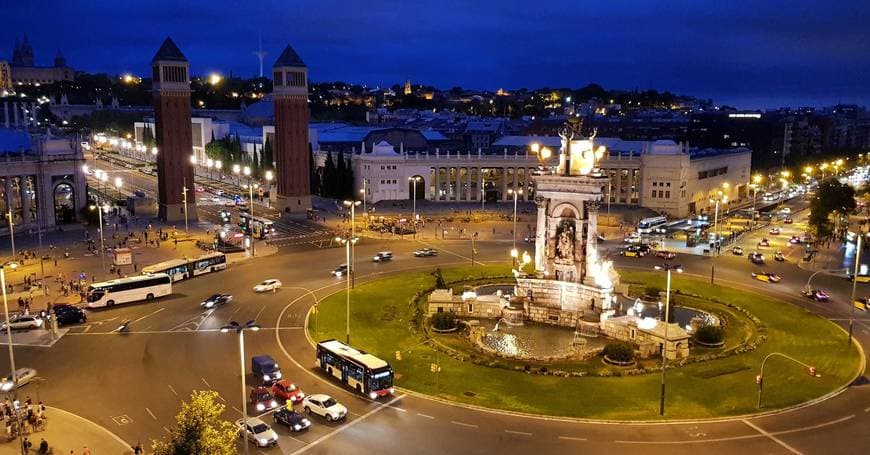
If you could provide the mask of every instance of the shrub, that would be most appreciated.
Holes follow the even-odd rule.
[[[443,289],[447,288],[447,285],[444,278],[440,268],[436,268],[436,269],[432,274],[435,278],[435,288],[438,289]]]
[[[665,291],[661,288],[656,286],[650,285],[649,285],[644,288],[644,293],[645,295],[650,297],[659,298],[661,292]]]
[[[456,317],[454,313],[450,312],[439,312],[432,315],[431,322],[433,327],[438,330],[448,330],[452,329],[456,327]]]
[[[626,342],[610,342],[604,347],[603,353],[607,358],[613,361],[624,362],[630,362],[634,360],[635,354],[634,346]]]
[[[723,341],[724,337],[724,332],[722,328],[718,326],[708,325],[700,326],[694,335],[694,336],[697,341],[708,344],[717,344]]]

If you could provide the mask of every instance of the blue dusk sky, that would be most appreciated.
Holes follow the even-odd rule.
[[[191,62],[194,74],[212,71],[254,77],[259,69],[254,52],[260,32],[268,69],[286,44],[291,44],[308,64],[312,81],[341,80],[373,86],[403,83],[405,79],[447,88],[457,85],[480,89],[552,87],[579,87],[591,82],[618,89],[656,89],[714,99],[717,103],[749,108],[857,103],[870,106],[870,0],[635,0],[570,1],[458,0],[285,0],[281,1],[91,0],[5,0],[0,7],[0,58],[10,58],[15,39],[28,32],[39,65],[48,65],[59,48],[74,68],[94,72],[147,74],[149,61],[165,36],[171,36]]]

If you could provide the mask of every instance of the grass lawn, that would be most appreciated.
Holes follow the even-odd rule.
[[[423,344],[424,335],[410,331],[413,309],[410,305],[413,294],[434,285],[434,277],[429,272],[414,272],[362,285],[352,291],[351,344],[387,360],[394,368],[397,386],[465,403],[509,410],[552,415],[607,419],[658,419],[660,374],[618,377],[560,377],[533,375],[457,361]],[[860,360],[858,351],[845,343],[846,335],[832,323],[789,304],[743,290],[711,285],[702,281],[677,276],[672,283],[672,288],[744,307],[764,323],[767,340],[756,351],[668,370],[666,418],[699,418],[756,412],[757,387],[755,379],[763,357],[770,352],[782,352],[816,367],[822,378],[809,378],[804,368],[780,358],[772,358],[766,366],[764,409],[774,409],[796,404],[821,396],[846,383],[856,373]],[[345,316],[345,293],[341,291],[320,302],[315,339],[344,338]],[[443,268],[445,281],[508,274],[508,267],[465,267]],[[623,272],[623,281],[664,286],[664,275],[645,272]],[[731,332],[729,338],[756,335],[741,324],[740,333]],[[438,362],[442,371],[437,375],[430,371],[430,364]],[[713,309],[726,314],[735,312],[723,305]],[[681,296],[681,302],[694,306],[689,297]],[[402,360],[396,360],[396,351],[401,351]],[[313,332],[314,317],[308,329]]]

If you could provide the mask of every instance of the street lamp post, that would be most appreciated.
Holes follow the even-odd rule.
[[[211,170],[214,165],[214,161],[212,158],[208,158],[206,161],[206,165],[209,179],[213,179],[212,178]]]
[[[517,215],[517,211],[518,195],[523,193],[523,190],[521,189],[516,190],[511,188],[512,189],[508,189],[508,193],[513,195],[514,208],[513,209],[513,250],[516,250],[516,233]]]
[[[116,177],[114,182],[117,190],[118,192],[118,198],[120,201],[122,197],[121,192],[121,188],[123,184],[123,181],[121,177]]]
[[[251,183],[251,168],[248,166],[244,166],[243,169],[243,174],[247,177],[249,186]]]
[[[351,232],[350,237],[356,240],[355,232],[355,207],[362,203],[359,201],[344,200],[343,204],[351,209]],[[355,257],[355,251],[353,251],[353,244],[357,243],[355,241],[350,244],[351,249],[348,260],[348,273],[351,287],[355,287],[355,272],[353,264]]]
[[[273,172],[271,170],[267,170],[265,173],[265,178],[267,182],[268,186],[269,197],[267,199],[267,207],[271,208],[271,181],[273,180],[274,176]]]
[[[184,180],[182,194],[183,192],[183,210],[185,217],[185,232],[189,234],[188,213],[187,194],[189,190],[186,185],[186,179]]]
[[[17,396],[18,380],[16,369],[11,331],[11,324],[8,323],[9,319],[8,301],[6,289],[5,266],[0,265],[0,286],[2,286],[2,293],[6,325],[7,344],[8,348],[10,366],[12,371],[11,382],[3,385],[3,391],[7,392],[11,391],[13,395],[13,402],[15,417],[20,449],[23,454],[25,451],[22,442],[23,433],[20,418],[20,413],[17,407],[18,400]],[[7,266],[13,269],[17,268],[17,263],[12,262]],[[7,389],[7,384],[11,388]]]
[[[350,272],[351,248],[358,240],[358,238],[352,236],[350,237],[337,237],[336,240],[344,244],[346,248],[346,259],[348,266],[348,275],[346,279],[346,343],[350,344],[350,304],[351,300],[350,296],[351,292],[351,279]]]
[[[237,186],[241,187],[240,178],[241,166],[238,164],[233,164],[232,168],[233,172],[237,177]]]
[[[102,213],[106,206],[99,206],[93,205],[89,207],[92,210],[97,210],[98,214],[99,229],[100,235],[100,241],[101,249],[100,247],[101,267],[101,276],[105,278],[105,264],[104,255],[105,251],[104,242],[104,235],[103,226]]]
[[[756,381],[759,387],[758,390],[758,395],[757,408],[761,408],[763,389],[763,373],[767,360],[774,356],[779,356],[798,364],[799,364],[807,368],[808,373],[811,377],[818,378],[822,376],[816,372],[816,368],[787,355],[779,352],[774,352],[769,354],[763,359],[759,374],[756,378]]]
[[[259,330],[260,326],[256,324],[254,320],[251,320],[242,325],[235,321],[232,321],[219,329],[223,333],[228,333],[234,330],[239,336],[239,344],[242,399],[242,418],[245,425],[247,425],[248,418],[247,413],[246,380],[245,376],[244,331],[248,330],[255,331]],[[246,435],[243,437],[244,451],[246,455],[248,452],[248,442],[245,428],[242,433]]]
[[[862,240],[864,233],[859,231],[858,235],[857,235],[855,260],[854,271],[852,278],[852,285],[850,305],[849,330],[848,331],[848,343],[852,343],[854,314],[855,306],[855,298],[857,282],[857,278],[859,270]]]
[[[417,184],[421,179],[421,177],[418,176],[414,177],[409,177],[409,181],[413,182],[413,196],[412,200],[413,212],[413,216],[412,221],[413,219],[414,233],[414,238],[416,238],[416,226],[417,222],[416,205],[416,188]]]
[[[752,184],[753,192],[753,197],[752,220],[752,226],[754,229],[756,222],[756,208],[757,192],[763,177],[757,173],[753,178],[753,186]]]
[[[248,226],[248,233],[250,237],[251,243],[251,256],[255,258],[255,243],[253,229],[254,215],[253,192],[254,187],[256,184],[250,184],[246,185],[249,190],[249,195],[250,219],[251,220]]]
[[[367,190],[366,192],[367,179],[363,177],[362,182],[362,187],[360,191],[362,195],[362,201],[364,213],[364,220],[367,220],[368,215],[366,203],[367,203]],[[366,221],[366,228],[368,227],[368,223]]]
[[[12,213],[10,209],[5,215],[7,219],[10,232],[10,236],[12,252],[12,257],[14,261],[16,254],[15,250],[14,233],[14,226],[13,217]]]
[[[663,270],[667,272],[666,289],[666,296],[664,322],[664,339],[662,349],[662,355],[660,405],[660,415],[664,415],[666,386],[666,374],[667,360],[668,342],[669,314],[669,302],[671,283],[671,272],[674,271],[681,274],[683,270],[679,264],[671,264],[666,262],[660,266],[655,266],[655,270]]]

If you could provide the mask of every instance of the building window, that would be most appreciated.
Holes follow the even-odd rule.
[[[655,198],[656,196],[656,190],[652,190],[651,195],[652,198]]]
[[[666,199],[670,199],[671,196],[670,195],[671,192],[670,191],[666,191],[665,193],[665,197]]]
[[[284,81],[282,73],[280,71],[276,71],[273,73],[273,77],[274,85],[277,86],[283,86]]]

